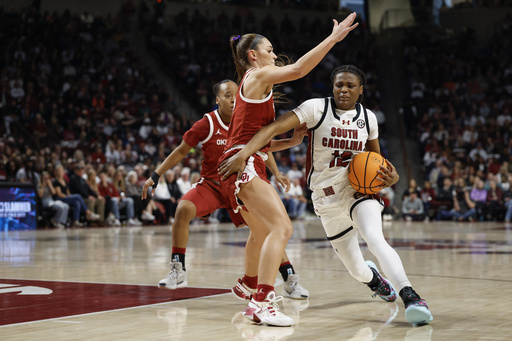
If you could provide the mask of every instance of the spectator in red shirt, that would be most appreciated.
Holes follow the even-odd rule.
[[[91,156],[91,160],[96,163],[105,164],[106,162],[106,158],[102,150],[102,147],[100,143],[99,142],[96,146],[95,151]]]

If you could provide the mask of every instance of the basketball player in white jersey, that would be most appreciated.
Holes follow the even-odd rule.
[[[309,130],[309,140],[307,160],[308,183],[313,193],[312,198],[316,214],[320,217],[328,239],[341,260],[355,279],[368,285],[382,299],[391,302],[397,299],[396,287],[404,303],[406,320],[414,325],[429,323],[433,318],[426,303],[413,289],[406,275],[400,258],[394,249],[388,244],[383,235],[381,218],[382,204],[375,196],[358,193],[349,184],[347,172],[349,163],[355,155],[364,151],[380,152],[377,121],[375,115],[360,104],[366,79],[364,73],[352,65],[346,65],[333,70],[332,77],[334,98],[322,98],[308,100],[292,111],[285,114],[270,125],[263,127],[241,151],[219,165],[219,172],[223,178],[235,172],[241,174],[247,158],[273,138],[305,122]],[[384,182],[383,189],[396,183],[399,177],[394,166],[386,159],[387,167],[381,166],[378,177]],[[364,260],[358,241],[358,232],[362,237],[388,277],[389,281],[382,277],[373,262]]]

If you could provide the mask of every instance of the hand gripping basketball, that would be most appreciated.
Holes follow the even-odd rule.
[[[378,153],[372,152],[364,152],[355,156],[352,160],[349,166],[348,173],[349,182],[356,191],[365,194],[375,194],[384,188],[392,185],[398,181],[398,175],[393,165]],[[382,165],[385,168],[381,168]]]

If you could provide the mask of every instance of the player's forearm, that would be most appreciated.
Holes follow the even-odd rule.
[[[268,154],[268,158],[266,162],[265,161],[266,165],[274,176],[276,176],[281,173],[280,172],[277,165],[274,157],[272,153],[270,151]]]
[[[288,138],[290,139],[272,140],[269,148],[269,152],[281,151],[295,146],[299,144],[299,143],[292,138]]]
[[[249,141],[239,153],[245,159],[246,159],[255,153],[262,148],[267,144],[278,134],[275,129],[275,126],[271,124],[271,125],[266,126],[259,130],[257,134]]]
[[[166,172],[166,171],[175,166],[184,159],[186,155],[190,149],[186,150],[179,147],[178,147],[170,154],[166,157],[166,158],[155,171],[160,176]]]
[[[301,77],[309,73],[313,68],[317,66],[320,62],[332,48],[336,43],[336,42],[330,35],[314,48],[297,60],[294,66],[300,70],[302,74]]]

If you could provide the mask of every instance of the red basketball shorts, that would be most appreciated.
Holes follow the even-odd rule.
[[[182,200],[187,200],[192,202],[196,207],[196,217],[201,217],[209,215],[219,208],[223,208],[227,209],[234,225],[238,227],[246,224],[241,215],[240,212],[235,213],[232,208],[227,194],[222,189],[220,184],[218,184],[211,180],[203,178],[195,184],[193,188],[186,193],[182,198]]]
[[[253,155],[247,159],[245,168],[239,180],[237,177],[237,173],[233,174],[226,179],[221,181],[222,187],[225,193],[227,193],[232,207],[235,212],[237,212],[241,209],[248,211],[241,200],[237,196],[240,190],[240,185],[251,181],[254,177],[258,177],[270,184],[267,178],[266,167],[263,157],[267,155],[258,153]],[[232,149],[224,153],[220,158],[218,163],[220,164],[223,160],[227,159],[237,153],[241,149]]]

